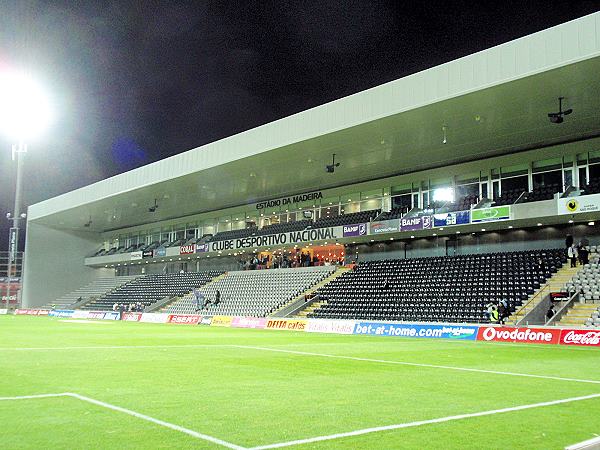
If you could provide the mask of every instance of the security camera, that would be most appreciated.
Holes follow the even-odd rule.
[[[326,172],[329,173],[333,173],[335,172],[335,168],[340,166],[340,163],[335,163],[335,154],[333,154],[332,160],[332,164],[326,165]]]
[[[154,205],[148,208],[148,211],[151,213],[155,213],[158,208],[157,199],[155,199]]]
[[[559,110],[558,112],[548,113],[548,115],[550,122],[555,124],[559,124],[564,122],[564,116],[571,114],[573,111],[571,108],[564,111],[562,109],[562,101],[565,97],[559,97]]]

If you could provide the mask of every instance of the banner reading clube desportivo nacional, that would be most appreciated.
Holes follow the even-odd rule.
[[[208,252],[214,252],[241,249],[273,246],[316,241],[325,241],[343,237],[343,232],[342,227],[330,227],[326,228],[320,228],[261,236],[251,236],[243,238],[217,241],[208,243]],[[366,229],[366,225],[363,224]]]

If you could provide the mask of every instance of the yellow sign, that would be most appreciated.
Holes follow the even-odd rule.
[[[287,319],[269,319],[266,324],[265,328],[270,329],[283,330],[300,331],[304,331],[306,326],[308,322],[307,320]]]
[[[566,207],[569,212],[576,212],[578,208],[579,204],[577,200],[575,199],[571,199],[566,203]]]
[[[217,315],[212,317],[211,326],[222,327],[230,327],[232,322],[233,317],[229,316],[221,316]]]

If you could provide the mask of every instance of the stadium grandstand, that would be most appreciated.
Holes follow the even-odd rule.
[[[211,295],[222,286],[223,304],[211,308],[213,313],[399,320],[474,322],[487,321],[486,304],[503,300],[517,321],[551,293],[576,294],[592,304],[598,301],[595,262],[581,273],[567,266],[567,237],[588,250],[600,245],[600,92],[599,14],[594,14],[341,99],[131,171],[29,207],[21,302],[23,307],[76,304],[84,309],[110,309],[114,303],[142,303],[144,308],[190,312],[193,290],[201,288]],[[581,318],[580,325],[597,323],[597,312]],[[560,99],[571,115],[557,111]]]
[[[173,156],[28,207],[25,251],[14,260],[0,252],[0,266],[15,277],[0,278],[0,374],[0,446],[7,449],[71,448],[334,449],[600,449],[600,76],[600,16],[598,12]],[[159,29],[174,43],[166,15],[155,14],[156,4],[148,9],[158,21],[144,29],[144,47],[151,47],[150,31]],[[189,36],[187,9],[168,4],[169,14]],[[109,12],[125,22],[115,7]],[[246,20],[244,8],[235,11]]]

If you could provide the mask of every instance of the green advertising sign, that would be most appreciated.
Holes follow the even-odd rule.
[[[471,210],[471,223],[486,222],[497,221],[510,219],[510,206],[498,206],[500,207],[495,207],[479,209],[475,209]]]

